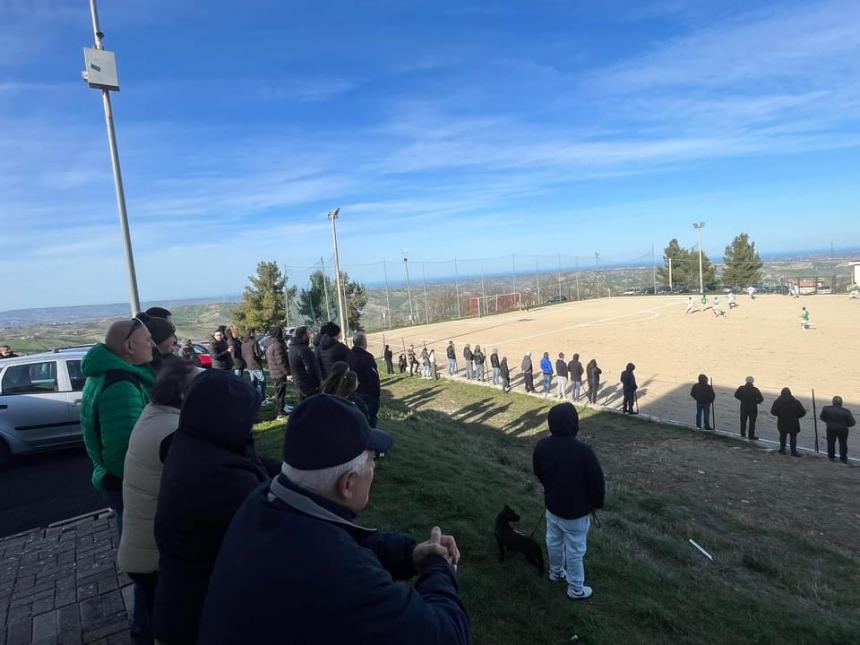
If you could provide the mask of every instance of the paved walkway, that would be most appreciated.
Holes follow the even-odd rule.
[[[132,591],[129,579],[116,571],[115,560],[118,539],[111,512],[103,511],[55,524],[46,529],[37,529],[0,539],[0,645],[37,645],[91,643],[101,645],[117,645],[131,643],[128,633],[128,611],[132,605]]]

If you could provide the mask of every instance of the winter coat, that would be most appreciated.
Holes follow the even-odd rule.
[[[541,372],[545,375],[553,375],[552,361],[547,357],[543,357],[540,362]]]
[[[490,361],[492,369],[493,368],[498,368],[500,367],[500,363],[499,358],[497,353],[493,352],[490,356]]]
[[[700,383],[698,382],[693,385],[690,392],[690,396],[698,402],[696,403],[707,404],[713,403],[715,399],[715,392],[712,386],[706,383]]]
[[[621,373],[620,380],[623,386],[623,391],[629,393],[635,392],[637,389],[637,385],[634,373],[633,371],[625,370]]]
[[[232,350],[231,356],[233,361],[233,369],[240,370],[246,369],[246,362],[243,357],[242,348],[242,342],[235,338],[231,339],[228,339],[228,344]]]
[[[827,431],[843,431],[847,432],[849,428],[855,425],[855,420],[851,412],[847,409],[841,406],[829,405],[831,406],[824,406],[820,414],[820,420],[825,421]]]
[[[93,486],[98,490],[121,491],[125,457],[129,439],[133,428],[145,406],[149,403],[149,394],[156,375],[150,365],[134,366],[127,362],[102,343],[93,346],[87,353],[82,362],[82,372],[87,377],[81,397],[80,420],[85,446],[94,467],[92,477]]]
[[[559,378],[566,378],[568,375],[568,367],[566,362],[562,359],[556,359],[556,372]]]
[[[249,370],[262,370],[262,366],[264,359],[263,354],[257,341],[255,338],[246,338],[241,345],[241,355],[245,365],[245,369]]]
[[[464,359],[468,362],[472,361],[473,359],[473,354],[470,348],[466,347],[464,350],[463,355]]]
[[[321,381],[318,360],[308,345],[308,341],[293,340],[288,352],[289,362],[289,369],[300,392],[305,398],[319,392]]]
[[[366,349],[359,347],[353,347],[348,353],[346,361],[353,372],[355,372],[358,379],[358,386],[356,392],[361,395],[365,396],[379,398],[381,393],[380,380],[376,360]]]
[[[456,359],[455,349],[453,345],[449,345],[446,350],[446,355],[448,359]]]
[[[570,377],[572,381],[581,381],[583,376],[584,370],[582,363],[578,360],[571,360],[568,364],[568,368]]]
[[[596,365],[587,368],[587,379],[590,386],[596,387],[599,383],[601,374],[603,370]]]
[[[266,350],[266,361],[270,377],[274,380],[281,379],[291,374],[291,369],[289,360],[287,347],[283,341],[277,338],[272,338],[268,343]]]
[[[150,403],[143,411],[132,431],[125,459],[123,485],[123,529],[120,540],[117,557],[118,569],[125,573],[149,573],[158,571],[159,554],[155,539],[154,524],[163,468],[161,453],[164,441],[176,431],[179,423],[180,409]]]
[[[257,487],[236,515],[225,538],[212,578],[201,623],[200,642],[209,645],[280,645],[284,643],[380,645],[466,645],[471,641],[468,613],[459,597],[456,573],[441,556],[433,555],[424,560],[414,585],[404,582],[416,574],[412,556],[416,541],[405,535],[385,533],[355,525],[355,514],[348,509],[304,490],[280,474],[273,483]]]
[[[545,505],[550,512],[565,519],[575,519],[583,517],[595,510],[603,507],[605,492],[604,474],[592,448],[576,439],[579,428],[578,416],[572,404],[563,404],[552,407],[548,415],[550,436],[542,439],[536,444],[533,454],[533,470],[543,486]]]
[[[521,369],[524,374],[529,374],[533,372],[533,365],[530,356],[525,356],[522,361],[521,365]]]
[[[483,353],[479,350],[472,354],[472,359],[475,364],[479,366],[483,366],[485,362],[485,357]]]
[[[503,379],[508,380],[510,379],[510,371],[506,360],[502,360],[500,364],[500,375]]]
[[[780,432],[786,432],[791,434],[795,434],[800,431],[800,426],[799,419],[805,416],[807,411],[799,400],[789,394],[785,395],[781,394],[774,402],[771,408],[771,414],[777,417],[777,427]]]
[[[393,362],[393,354],[392,350],[388,349],[387,349],[385,350],[384,351],[384,360],[387,362],[385,363],[389,363]]]
[[[347,360],[349,349],[346,345],[334,338],[326,334],[322,334],[319,339],[319,346],[317,352],[320,369],[320,381],[324,380],[331,372],[332,367],[335,362]]]
[[[763,403],[763,397],[760,391],[753,384],[745,384],[736,389],[734,397],[740,401],[740,411],[746,412],[757,413],[757,405]]]
[[[233,368],[233,360],[229,350],[228,340],[224,339],[217,341],[213,339],[210,345],[210,353],[212,357],[212,369],[219,369],[228,370]]]
[[[260,403],[258,393],[247,383],[228,373],[210,370],[197,377],[191,386],[180,416],[179,427],[173,438],[164,465],[155,521],[155,535],[160,555],[158,580],[153,611],[152,629],[154,637],[167,645],[196,643],[199,620],[209,583],[210,576],[224,536],[235,512],[254,489],[269,477],[253,449],[252,426]]]

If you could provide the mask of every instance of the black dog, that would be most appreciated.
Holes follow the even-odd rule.
[[[499,550],[499,561],[505,561],[505,550],[523,554],[529,563],[536,567],[540,576],[545,574],[542,547],[534,540],[510,527],[510,522],[516,522],[520,520],[520,516],[506,504],[503,509],[497,516],[494,531]]]

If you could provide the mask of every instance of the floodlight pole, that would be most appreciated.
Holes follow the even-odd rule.
[[[131,315],[134,316],[141,311],[139,294],[125,199],[121,169],[116,139],[114,121],[110,96],[110,90],[105,87],[101,87],[108,140],[111,157],[119,219],[123,239],[128,281]],[[99,50],[104,50],[103,40],[104,36],[100,29],[97,9],[95,0],[89,0],[95,46]]]
[[[698,223],[694,223],[693,225],[696,230],[697,234],[698,253],[699,259],[699,266],[700,288],[700,294],[704,294],[703,283],[703,264],[701,242],[701,230],[704,228],[705,224],[703,221]]]
[[[406,255],[405,251],[403,251],[403,258],[406,275],[407,286],[408,296],[410,311],[410,324],[413,325],[415,324],[414,312],[412,299],[411,286],[408,265],[408,259]]]
[[[336,270],[336,284],[340,326],[345,338],[348,334],[347,320],[346,313],[346,304],[342,278],[339,260],[339,253],[336,226],[336,222],[339,215],[339,207],[327,214],[332,224],[332,231]],[[325,282],[325,275],[322,280]]]

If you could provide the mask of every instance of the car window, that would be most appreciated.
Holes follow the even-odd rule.
[[[9,366],[3,375],[2,386],[2,392],[7,395],[16,394],[28,394],[51,393],[58,391],[58,387],[55,361]]]
[[[81,370],[81,360],[68,360],[66,363],[72,388],[72,391],[78,392],[83,390],[86,379]]]

